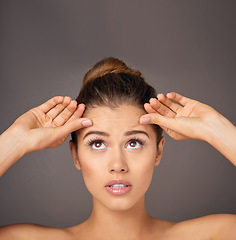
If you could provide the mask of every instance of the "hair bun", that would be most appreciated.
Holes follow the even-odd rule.
[[[106,58],[96,64],[85,74],[83,82],[83,84],[84,86],[87,82],[92,81],[97,78],[105,75],[111,73],[126,73],[134,75],[141,77],[141,72],[137,70],[134,70],[128,67],[123,61],[116,58],[110,57],[108,58]]]

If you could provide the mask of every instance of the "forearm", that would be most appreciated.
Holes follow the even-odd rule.
[[[0,135],[0,177],[16,162],[26,153],[24,145],[16,131],[11,127],[4,132]]]
[[[212,122],[211,126],[209,126],[209,130],[208,134],[207,141],[210,144],[221,153],[230,161],[236,166],[236,128],[231,122],[221,115],[216,119],[216,120]]]

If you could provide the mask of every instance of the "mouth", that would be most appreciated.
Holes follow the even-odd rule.
[[[109,193],[115,195],[122,195],[127,193],[131,190],[132,186],[129,182],[122,180],[114,180],[110,182],[109,182],[105,187],[108,192]]]

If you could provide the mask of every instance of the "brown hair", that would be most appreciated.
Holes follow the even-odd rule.
[[[84,103],[87,109],[93,108],[99,106],[107,106],[113,108],[119,107],[123,104],[130,104],[138,106],[144,109],[144,104],[148,102],[151,97],[156,97],[156,93],[155,89],[146,82],[143,77],[140,71],[134,70],[130,68],[122,61],[116,58],[109,57],[103,60],[94,65],[89,71],[85,74],[82,88],[76,100],[78,104]],[[153,125],[157,134],[157,145],[161,139],[162,133],[162,129],[157,125]],[[77,144],[77,139],[76,134],[74,131],[72,134],[72,139],[75,144]]]

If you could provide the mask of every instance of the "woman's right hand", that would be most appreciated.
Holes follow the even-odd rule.
[[[10,128],[13,134],[22,144],[25,148],[25,153],[41,150],[47,148],[51,148],[60,146],[66,139],[70,133],[84,127],[93,125],[89,119],[81,118],[82,115],[85,109],[85,105],[80,103],[77,107],[77,103],[74,99],[73,102],[70,97],[66,97],[56,96],[41,105],[30,110],[18,118],[13,124]]]

